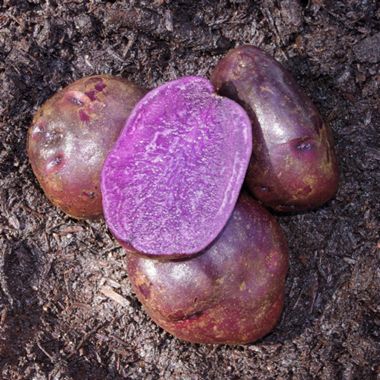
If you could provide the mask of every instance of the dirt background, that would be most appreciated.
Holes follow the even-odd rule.
[[[249,1],[245,0],[157,1],[2,0],[0,6],[0,377],[4,379],[292,379],[380,379],[380,318],[379,219],[379,148],[380,16],[379,3],[373,0],[324,1],[320,0]],[[102,222],[74,221],[48,203],[34,177],[25,152],[26,132],[36,108],[62,86],[85,75],[104,73],[121,75],[149,88],[187,74],[208,76],[215,63],[229,48],[244,43],[251,43],[265,49],[292,71],[300,84],[311,97],[333,129],[341,170],[341,185],[335,200],[318,210],[304,214],[278,217],[289,239],[291,265],[287,281],[285,309],[280,323],[273,333],[255,344],[234,347],[193,345],[175,339],[151,322],[132,293],[126,273],[124,255]]]

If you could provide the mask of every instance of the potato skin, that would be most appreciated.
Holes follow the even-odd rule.
[[[76,218],[96,218],[103,215],[100,188],[100,172],[106,156],[111,149],[135,104],[139,101],[146,91],[123,78],[104,75],[98,75],[83,78],[71,84],[55,94],[42,105],[37,111],[28,132],[27,152],[33,171],[46,195],[52,203],[60,208],[69,215]]]
[[[242,344],[255,341],[270,332],[277,323],[283,308],[285,279],[288,267],[287,245],[282,230],[272,215],[255,201],[247,196],[241,196],[231,217],[225,228],[211,246],[194,258],[176,261],[164,261],[149,259],[137,254],[128,253],[128,274],[134,290],[138,298],[145,307],[146,311],[157,324],[178,338],[197,343],[209,343]]]
[[[225,57],[221,59],[213,71],[211,80],[220,95],[229,97],[242,105],[250,116],[253,129],[253,152],[246,179],[249,190],[265,205],[279,211],[301,211],[318,207],[333,197],[338,189],[339,172],[333,146],[332,134],[329,128],[322,120],[317,110],[308,97],[304,94],[290,74],[270,56],[258,48],[247,45],[231,50]]]

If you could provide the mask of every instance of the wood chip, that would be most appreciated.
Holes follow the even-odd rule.
[[[130,305],[130,302],[125,298],[119,294],[114,291],[111,287],[107,286],[104,286],[100,288],[100,292],[107,297],[118,303],[122,306],[126,307]]]
[[[119,289],[121,287],[120,283],[119,283],[116,281],[110,278],[107,278],[106,280],[111,287],[117,289]]]

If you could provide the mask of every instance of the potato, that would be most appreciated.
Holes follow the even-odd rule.
[[[226,226],[213,244],[196,257],[178,261],[163,261],[148,258],[132,253],[128,255],[128,274],[134,290],[147,312],[156,323],[169,332],[179,338],[190,342],[240,344],[254,341],[269,333],[277,323],[283,307],[285,279],[288,267],[288,259],[287,246],[283,232],[273,216],[255,201],[242,194]]]
[[[60,208],[66,213],[75,218],[96,218],[102,215],[102,206],[100,188],[100,172],[106,156],[115,142],[133,107],[146,91],[134,84],[122,78],[103,75],[97,75],[80,79],[58,92],[41,106],[35,115],[31,126],[28,132],[27,150],[33,171],[46,195],[52,203]]]
[[[185,77],[165,84],[151,91],[137,104],[119,138],[106,160],[102,173],[102,191],[105,219],[111,231],[124,247],[148,255],[170,258],[197,254],[212,242],[222,229],[232,213],[242,186],[252,151],[251,125],[248,116],[242,107],[232,100],[216,95],[211,84],[207,79],[199,77]]]
[[[251,119],[253,131],[253,152],[246,180],[248,187],[255,197],[265,205],[279,211],[300,211],[318,207],[333,197],[337,190],[339,176],[331,132],[308,97],[303,93],[289,73],[269,55],[254,46],[243,46],[232,50],[218,63],[213,72],[211,79],[219,94],[230,97],[244,107]]]

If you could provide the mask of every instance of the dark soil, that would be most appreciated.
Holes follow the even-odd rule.
[[[380,9],[376,0],[283,0],[156,1],[2,0],[0,6],[0,377],[4,379],[364,379],[378,379],[380,370],[380,330],[379,207],[380,51]],[[333,129],[341,170],[341,186],[335,199],[319,210],[298,215],[278,217],[289,239],[291,264],[287,282],[287,299],[282,319],[274,332],[255,344],[232,347],[187,344],[172,337],[149,320],[131,291],[125,268],[125,256],[102,222],[75,221],[49,204],[34,177],[25,152],[26,133],[36,108],[62,86],[83,76],[98,73],[118,74],[149,88],[187,74],[208,75],[217,61],[229,48],[244,43],[251,43],[262,48],[284,63],[311,97]]]

